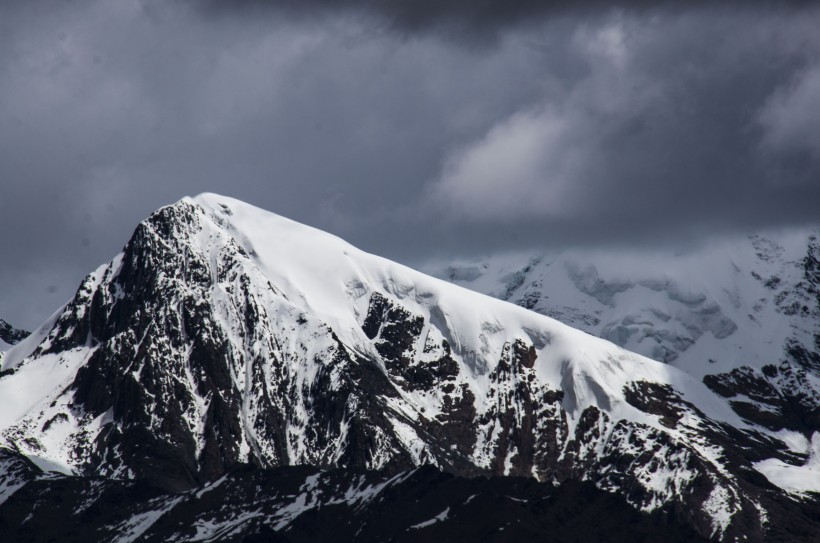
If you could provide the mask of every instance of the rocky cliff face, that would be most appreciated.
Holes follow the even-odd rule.
[[[582,480],[623,496],[634,508],[685,524],[708,539],[756,541],[776,536],[785,525],[814,526],[814,497],[786,494],[755,469],[761,463],[809,470],[810,454],[791,438],[806,429],[738,416],[727,391],[734,389],[730,377],[706,385],[673,367],[638,356],[525,309],[464,290],[355,249],[336,238],[227,198],[206,195],[163,208],[141,223],[120,255],[88,276],[66,308],[4,357],[0,393],[16,399],[2,417],[3,441],[38,466],[88,476],[144,481],[170,492],[188,491],[245,465],[266,468],[296,465],[380,471],[388,476],[427,463],[459,476],[517,475],[555,482]],[[763,389],[753,400],[761,406],[773,401]],[[810,398],[791,402],[789,409],[808,409]],[[779,371],[762,379],[802,379]]]

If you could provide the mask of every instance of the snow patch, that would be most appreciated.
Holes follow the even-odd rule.
[[[417,524],[409,527],[409,529],[422,529],[430,526],[439,522],[446,521],[449,515],[450,508],[449,507],[431,519]]]

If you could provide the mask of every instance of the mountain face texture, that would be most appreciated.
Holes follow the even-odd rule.
[[[357,470],[375,470],[373,484],[397,475],[426,488],[436,480],[480,476],[516,476],[559,485],[577,497],[589,486],[618,495],[635,510],[715,541],[812,541],[820,529],[820,438],[813,413],[817,381],[812,350],[794,349],[793,358],[746,366],[723,364],[712,379],[628,351],[525,308],[470,291],[363,252],[334,237],[232,199],[206,194],[160,209],[139,225],[121,253],[84,279],[75,297],[37,330],[5,354],[0,375],[0,436],[12,455],[9,481],[23,480],[31,467],[76,476],[42,483],[42,495],[78,496],[99,484],[122,496],[132,490],[145,509],[133,509],[130,523],[162,514],[154,505],[209,488],[226,475],[240,488],[266,476],[301,489],[288,465],[343,471],[341,489]],[[733,319],[679,292],[674,296],[700,306],[710,326],[728,335]],[[817,281],[785,294],[782,302],[799,313]],[[21,512],[0,509],[13,526]],[[154,533],[162,539],[190,521]],[[258,468],[260,475],[241,475],[243,466]],[[593,293],[609,289],[589,279]],[[426,464],[438,470],[407,471]],[[128,513],[113,508],[100,516]]]
[[[7,501],[0,496],[0,533],[14,542],[66,541],[157,542],[207,541],[282,542],[347,541],[445,541],[464,542],[547,541],[678,542],[707,541],[685,527],[668,525],[657,515],[641,514],[616,495],[598,489],[590,483],[568,482],[557,487],[522,477],[459,478],[428,465],[392,475],[374,471],[341,470],[323,471],[305,465],[267,470],[233,468],[217,480],[180,493],[167,493],[140,481],[35,474],[37,469],[30,465],[25,482]],[[12,460],[13,453],[0,449],[0,462]]]
[[[557,255],[509,254],[433,267],[435,275],[556,318],[630,350],[667,363],[701,380],[713,391],[727,399],[732,409],[748,423],[769,429],[791,442],[790,447],[817,459],[820,427],[820,230],[806,230],[729,239],[680,254],[628,254],[573,250]],[[815,460],[799,468],[776,461],[762,461],[754,467],[777,485],[791,492],[817,491],[820,484]]]

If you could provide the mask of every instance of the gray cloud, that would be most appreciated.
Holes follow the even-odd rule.
[[[690,0],[683,2],[667,0],[508,0],[500,2],[496,0],[208,0],[194,5],[218,16],[238,14],[244,15],[274,12],[298,18],[309,18],[345,14],[379,19],[392,31],[412,33],[433,31],[458,39],[484,39],[495,36],[499,31],[515,26],[538,24],[545,19],[566,16],[588,16],[606,12],[669,13],[678,14],[695,8],[724,9],[750,8],[763,9],[802,9],[816,4],[816,0]]]
[[[784,220],[809,221],[818,219],[818,117],[812,104],[820,97],[820,80],[810,58],[819,46],[810,29],[792,20],[732,15],[731,20],[691,14],[670,20],[615,17],[600,25],[578,27],[570,40],[577,62],[589,69],[562,92],[546,93],[536,105],[530,105],[501,120],[486,133],[449,156],[434,194],[454,212],[472,220],[543,219],[544,229],[576,228],[581,220],[594,224],[615,223],[615,236],[622,236],[630,225],[637,232],[649,224],[661,224],[666,232],[699,224],[703,228],[750,227]],[[803,161],[794,161],[795,152],[804,154]],[[792,172],[777,168],[788,162]],[[724,38],[724,31],[734,36],[730,42]]]
[[[791,80],[776,91],[766,102],[759,112],[758,121],[764,132],[761,144],[764,150],[785,154],[785,159],[799,162],[799,154],[806,154],[814,161],[820,160],[820,108],[817,103],[820,98],[820,63],[816,62],[795,73]],[[812,170],[809,179],[799,179],[797,181],[820,182],[814,174],[818,171]]]
[[[819,11],[725,6],[721,8],[564,11],[551,18],[524,17],[525,5],[497,20],[527,22],[495,26],[493,42],[453,41],[451,32],[407,32],[412,24],[384,22],[402,12],[373,6],[344,12],[322,9],[282,17],[257,5],[238,10],[173,3],[102,0],[66,3],[2,3],[0,11],[0,316],[23,326],[34,326],[71,295],[82,276],[118,251],[137,222],[154,209],[188,194],[215,190],[333,232],[366,249],[410,263],[432,255],[575,243],[660,243],[746,229],[817,223],[819,188],[816,102]],[[456,20],[459,3],[444,3],[449,15],[413,15],[419,20]]]

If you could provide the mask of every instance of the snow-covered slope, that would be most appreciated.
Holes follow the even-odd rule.
[[[429,463],[461,475],[490,474],[528,475],[543,480],[586,479],[605,489],[622,493],[635,508],[681,516],[702,535],[725,539],[762,540],[774,515],[782,520],[800,510],[800,497],[791,498],[761,477],[755,466],[816,470],[802,432],[773,428],[740,417],[722,396],[678,368],[637,355],[527,309],[447,283],[357,249],[335,237],[228,198],[206,194],[161,209],[141,223],[121,254],[86,278],[73,300],[3,358],[0,398],[11,398],[0,421],[4,441],[41,467],[77,473],[146,479],[170,489],[184,489],[217,477],[238,463],[267,467],[300,464],[394,470]]]

